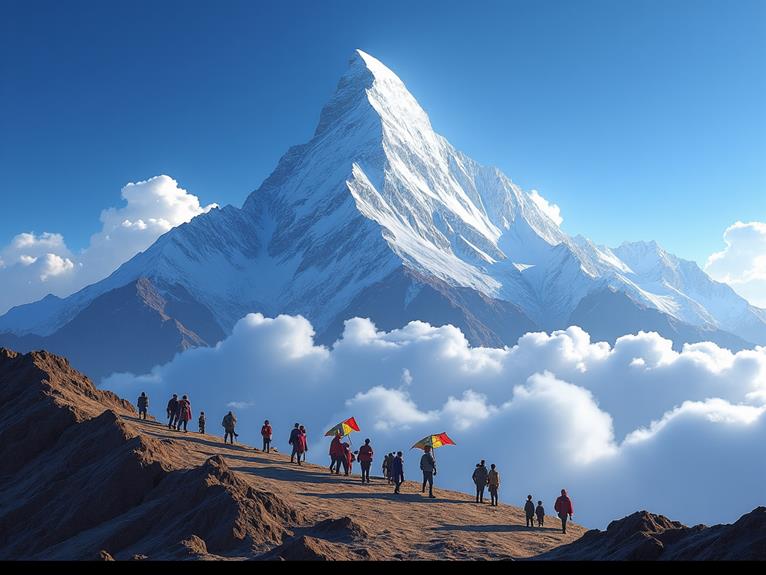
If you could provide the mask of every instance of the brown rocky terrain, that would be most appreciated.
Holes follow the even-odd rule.
[[[0,347],[0,519],[0,559],[112,559],[121,560],[202,559],[329,560],[428,559],[695,559],[766,558],[766,509],[760,507],[731,526],[691,527],[643,511],[612,523],[605,532],[585,530],[574,523],[563,536],[551,516],[543,529],[525,529],[523,510],[514,506],[475,505],[472,495],[437,489],[437,499],[424,498],[415,482],[407,481],[398,497],[380,477],[364,487],[354,478],[330,475],[326,467],[308,464],[298,467],[281,453],[266,454],[245,445],[224,445],[219,436],[170,431],[160,422],[139,420],[132,404],[97,388],[64,359],[46,352],[19,354]]]

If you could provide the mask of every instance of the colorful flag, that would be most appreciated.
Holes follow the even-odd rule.
[[[338,432],[342,436],[346,436],[355,431],[361,431],[353,416],[341,422],[326,432],[324,436],[335,436]]]
[[[439,434],[431,435],[425,437],[413,445],[410,449],[417,448],[424,449],[425,446],[430,446],[433,448],[437,448],[446,445],[455,445],[454,441],[444,432]]]

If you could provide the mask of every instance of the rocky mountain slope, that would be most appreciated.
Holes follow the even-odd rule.
[[[108,371],[80,340],[87,317],[104,316],[103,333],[109,333],[111,313],[93,312],[106,298],[114,311],[134,304],[135,290],[123,288],[138,282],[149,282],[163,299],[184,304],[163,310],[169,320],[127,329],[145,334],[134,346],[121,347],[117,342],[102,342],[112,370],[149,371],[155,359],[137,351],[153,348],[166,359],[185,345],[212,344],[248,312],[302,314],[314,324],[320,343],[330,343],[341,333],[343,321],[355,315],[372,318],[382,329],[393,329],[413,319],[458,326],[474,345],[512,345],[525,331],[562,329],[575,322],[586,324],[593,340],[609,339],[641,329],[654,330],[677,343],[710,340],[735,350],[766,341],[766,311],[751,306],[726,285],[711,280],[695,263],[679,259],[652,242],[627,243],[613,249],[565,234],[545,210],[498,169],[477,164],[434,131],[426,113],[396,75],[374,57],[357,50],[320,118],[314,135],[307,143],[290,148],[270,175],[242,206],[212,210],[167,233],[107,278],[65,299],[51,298],[12,309],[0,319],[0,343],[27,350],[39,346],[68,353],[77,366],[97,376]],[[620,314],[615,311],[614,293],[618,295]]]

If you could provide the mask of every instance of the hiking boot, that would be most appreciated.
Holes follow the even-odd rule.
[[[430,495],[427,497],[432,498],[436,498],[436,496],[432,494],[428,494]]]

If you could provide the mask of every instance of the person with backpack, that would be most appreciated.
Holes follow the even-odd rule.
[[[481,460],[474,471],[472,477],[476,487],[476,503],[483,503],[483,499],[484,491],[487,485],[488,471],[485,465],[485,461]]]
[[[222,421],[222,425],[225,431],[224,442],[227,443],[227,439],[230,438],[232,446],[234,443],[234,439],[237,435],[235,432],[235,428],[237,421],[236,416],[230,410],[227,415],[225,415]]]
[[[500,483],[500,479],[499,472],[497,472],[495,464],[492,464],[489,473],[488,471],[487,482],[491,498],[491,506],[498,506],[498,491]]]
[[[437,471],[436,466],[435,459],[433,455],[431,446],[427,445],[424,448],[424,453],[421,457],[420,464],[420,468],[423,473],[422,493],[425,492],[426,483],[429,487],[429,498],[435,498],[433,491],[433,479]]]
[[[545,511],[543,506],[542,501],[538,501],[538,504],[535,510],[536,515],[537,519],[538,527],[543,527],[544,523]]]
[[[169,419],[168,429],[172,429],[175,427],[177,412],[178,414],[178,401],[177,394],[173,394],[167,405],[167,415]]]
[[[297,447],[298,437],[300,434],[300,423],[295,423],[294,427],[291,431],[288,443],[292,446],[291,459],[292,464],[297,453]]]
[[[263,447],[262,451],[266,453],[270,453],[270,445],[272,437],[272,428],[269,422],[269,420],[265,420],[263,427],[262,425],[261,433],[263,441]]]
[[[183,395],[181,400],[179,402],[178,412],[179,412],[177,428],[180,432],[181,427],[183,424],[184,432],[188,432],[187,427],[188,422],[192,419],[192,412],[190,402],[188,399],[187,395]]]
[[[147,416],[148,402],[149,404],[148,398],[143,391],[138,398],[137,403],[139,415],[139,419],[142,419],[146,420]]]
[[[198,419],[199,433],[204,435],[205,431],[205,426],[206,420],[204,411],[201,411]]]
[[[330,472],[335,474],[339,474],[344,454],[341,440],[342,436],[337,432],[330,445],[329,454],[331,459]]]
[[[391,465],[391,476],[395,486],[394,494],[400,494],[400,487],[403,483],[405,481],[403,469],[403,461],[402,452],[398,450],[396,457],[392,460]]]
[[[566,528],[567,518],[572,519],[573,511],[573,504],[565,489],[561,489],[561,495],[557,499],[555,503],[554,508],[562,522],[562,533],[566,534]]]
[[[532,500],[532,495],[528,495],[524,508],[526,519],[526,527],[530,527],[534,528],[535,506]]]
[[[370,478],[369,474],[373,459],[374,451],[370,444],[370,439],[365,439],[364,445],[360,447],[358,459],[361,467],[362,483],[370,483]]]

